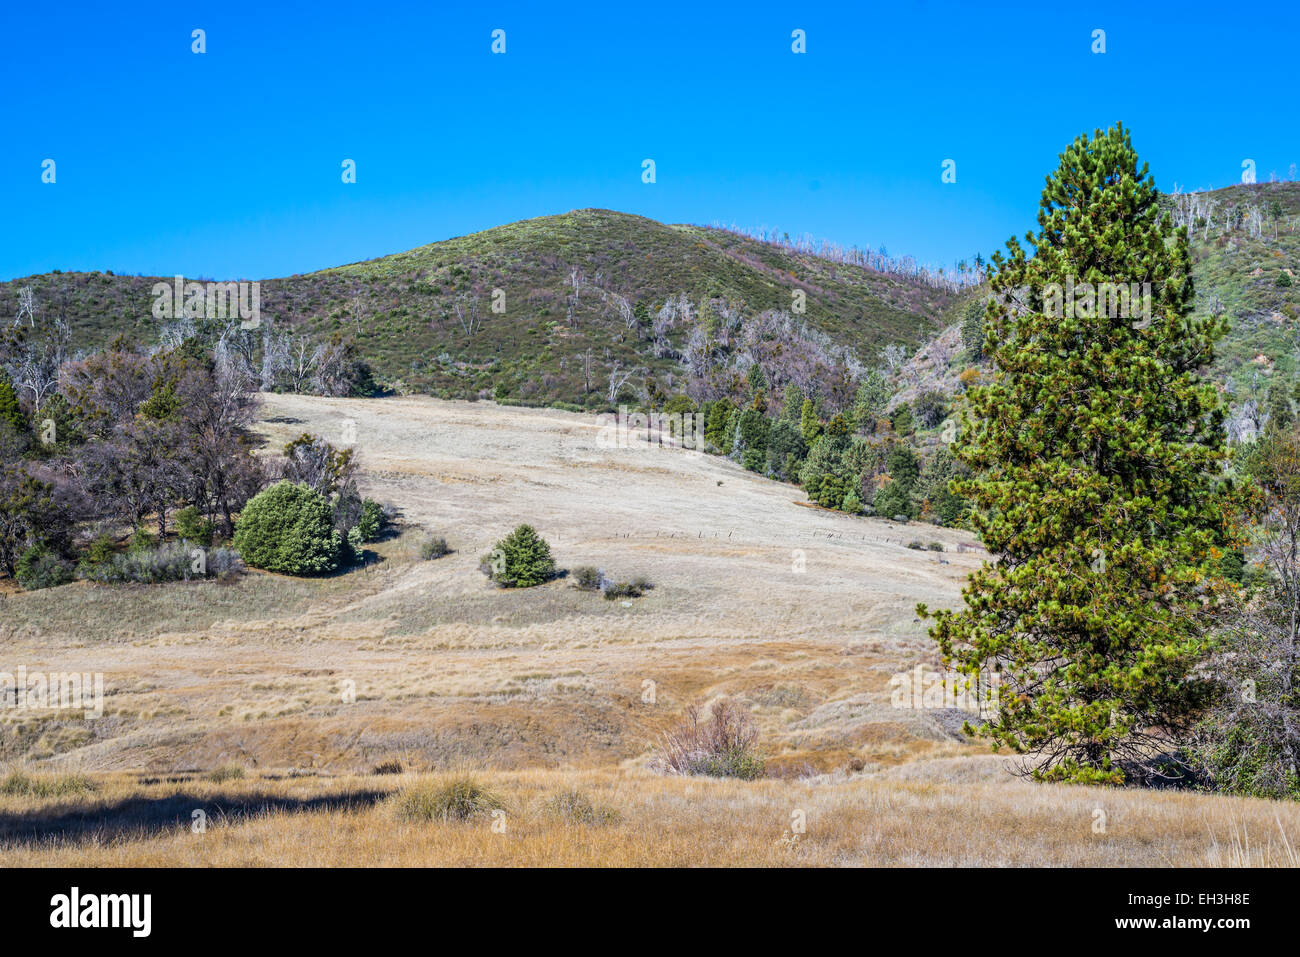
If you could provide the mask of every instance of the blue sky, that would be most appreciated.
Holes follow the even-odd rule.
[[[1230,5],[1041,4],[857,3],[435,4],[322,2],[299,4],[6,4],[0,19],[5,126],[0,154],[0,280],[59,268],[215,278],[270,278],[378,256],[515,220],[585,207],[610,207],[667,221],[776,227],[943,264],[993,249],[1032,226],[1038,193],[1060,150],[1079,133],[1123,119],[1162,189],[1222,186],[1240,181],[1242,159],[1254,158],[1261,181],[1300,161],[1294,66],[1300,16],[1294,4],[1256,10]],[[791,31],[806,30],[807,54],[791,53]],[[342,160],[356,160],[357,183],[341,183]],[[207,53],[190,52],[194,28],[206,30]],[[641,162],[656,160],[657,183],[641,183]],[[495,28],[506,30],[506,54],[490,53]],[[1093,29],[1106,30],[1106,53],[1091,53]],[[56,183],[41,183],[42,160],[55,159]],[[941,183],[943,160],[956,160],[957,182]]]

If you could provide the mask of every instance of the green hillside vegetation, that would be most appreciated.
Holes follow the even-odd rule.
[[[1261,431],[1272,416],[1293,417],[1300,408],[1300,204],[1300,182],[1281,182],[1234,186],[1200,193],[1163,194],[1159,203],[1178,225],[1188,227],[1194,291],[1193,317],[1223,316],[1228,322],[1227,332],[1217,345],[1209,377],[1222,385],[1231,415],[1228,429],[1234,441],[1249,440]],[[977,347],[982,335],[984,287],[979,287],[949,306],[948,315],[957,314],[958,324],[920,348],[905,374],[896,377],[897,399],[911,399],[928,388],[954,397],[972,383],[988,362]],[[959,344],[959,348],[942,350],[939,364],[915,361],[947,339]]]
[[[583,210],[506,225],[398,254],[309,274],[260,281],[262,316],[279,333],[309,334],[313,342],[344,341],[371,366],[382,385],[399,392],[424,392],[443,397],[495,396],[505,401],[529,404],[565,403],[590,408],[611,407],[611,379],[630,372],[625,399],[649,398],[682,377],[682,353],[693,330],[717,314],[752,317],[769,310],[788,312],[798,328],[868,361],[887,343],[917,344],[941,325],[955,297],[953,286],[830,260],[714,228],[665,225],[642,217],[603,210]],[[54,272],[0,284],[0,318],[18,314],[18,290],[30,287],[39,310],[69,323],[73,349],[103,348],[119,335],[139,344],[158,341],[161,322],[151,316],[153,283],[173,278]],[[804,313],[794,313],[796,288],[805,295]]]
[[[1298,370],[1296,329],[1300,308],[1300,183],[1289,182],[1236,186],[1215,191],[1165,198],[1178,223],[1189,225],[1198,314],[1225,314],[1231,323],[1228,335],[1220,347],[1214,370],[1217,378],[1232,382],[1233,393],[1240,397],[1258,392],[1262,404],[1273,375],[1293,380]],[[1267,362],[1255,362],[1261,354]]]

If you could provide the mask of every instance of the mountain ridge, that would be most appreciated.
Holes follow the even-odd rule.
[[[968,276],[940,277],[911,266],[894,272],[871,267],[878,254],[809,243],[784,244],[719,227],[664,223],[638,214],[589,207],[512,222],[392,254],[260,282],[266,324],[279,334],[317,343],[346,338],[386,389],[448,397],[494,397],[507,402],[607,408],[624,388],[633,401],[688,391],[723,394],[754,360],[818,392],[834,391],[837,381],[875,363],[886,345],[915,351],[958,322],[977,291]],[[1292,282],[1300,263],[1300,183],[1262,183],[1191,193],[1162,194],[1161,203],[1190,232],[1198,311],[1226,311],[1233,325],[1214,370],[1232,394],[1249,394],[1262,407],[1269,380],[1300,377],[1296,330],[1300,316],[1300,285]],[[156,343],[166,330],[151,314],[154,285],[175,277],[118,276],[108,272],[55,272],[0,282],[0,322],[8,326],[19,313],[18,291],[30,287],[38,310],[69,323],[73,350],[103,347],[118,335],[139,346]]]

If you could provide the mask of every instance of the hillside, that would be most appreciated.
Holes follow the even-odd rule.
[[[352,420],[367,493],[401,504],[408,522],[447,537],[455,552],[432,562],[417,557],[415,527],[379,544],[368,569],[308,580],[252,571],[229,582],[104,586],[86,582],[3,597],[0,636],[14,659],[45,673],[104,672],[104,715],[88,722],[77,712],[13,711],[0,758],[24,774],[0,791],[0,865],[267,864],[1041,865],[1294,865],[1300,812],[1293,804],[1196,794],[1032,784],[1011,777],[1004,761],[956,732],[964,712],[895,701],[896,676],[939,665],[914,605],[951,606],[982,553],[958,550],[970,534],[798,507],[795,492],[715,457],[662,447],[601,448],[595,416],[410,397],[373,400],[268,395],[258,428],[276,445],[304,429],[332,436]],[[754,782],[656,774],[647,766],[650,753],[689,703],[727,695],[756,719],[769,776]],[[492,588],[477,569],[478,557],[514,523],[535,521],[566,569],[593,562],[617,575],[648,574],[656,587],[637,601],[607,601],[561,580],[514,592]],[[448,768],[472,773],[502,796],[510,827],[496,834],[489,819],[408,822],[396,814],[389,795]],[[208,815],[208,832],[197,840],[189,828],[196,808]],[[792,809],[806,810],[807,832],[791,835]],[[1111,823],[1103,834],[1093,826],[1100,807]],[[917,536],[943,551],[906,547]]]
[[[1219,348],[1216,372],[1240,399],[1256,393],[1262,405],[1270,379],[1294,381],[1300,369],[1296,353],[1300,323],[1300,182],[1236,186],[1207,192],[1173,196],[1168,200],[1177,222],[1188,225],[1191,241],[1198,313],[1223,312],[1230,320],[1230,331]]]
[[[560,401],[592,407],[607,405],[611,371],[638,369],[633,388],[669,392],[680,386],[688,340],[695,330],[721,318],[724,339],[728,323],[769,310],[792,310],[796,288],[806,297],[806,312],[793,317],[793,336],[811,339],[818,352],[848,350],[867,363],[888,343],[917,344],[939,325],[955,296],[945,285],[798,252],[715,228],[667,225],[642,217],[603,210],[580,210],[506,225],[370,261],[279,279],[261,279],[262,314],[275,328],[309,332],[319,342],[337,333],[354,339],[358,350],[390,389],[464,398],[497,389],[511,401],[544,404]],[[75,347],[102,346],[119,333],[137,342],[157,342],[160,323],[151,316],[153,283],[173,278],[58,272],[0,284],[0,323],[18,313],[18,289],[31,287],[38,307],[69,322]],[[494,289],[502,290],[499,312],[492,310]]]
[[[737,376],[737,363],[726,364],[729,350],[787,364],[787,374],[820,367],[823,382],[842,378],[844,370],[875,364],[884,345],[920,346],[957,321],[974,293],[900,272],[887,272],[709,227],[674,225],[607,210],[582,210],[510,224],[381,258],[286,278],[260,280],[265,327],[322,342],[335,335],[351,339],[381,385],[396,392],[465,398],[492,395],[511,403],[591,408],[682,391],[701,376],[701,363],[722,360],[711,372],[719,393]],[[1300,317],[1300,231],[1300,183],[1271,183],[1165,196],[1164,203],[1191,235],[1198,312],[1223,311],[1232,323],[1214,370],[1231,394],[1240,430],[1262,413],[1273,381],[1290,390],[1299,373],[1296,327]],[[73,349],[104,346],[117,334],[144,344],[158,341],[162,324],[151,316],[153,285],[173,278],[54,272],[0,283],[0,325],[18,313],[20,288],[31,288],[38,313],[68,322]],[[804,293],[806,312],[792,315],[794,290]]]
[[[1300,226],[1300,182],[1234,186],[1200,193],[1166,195],[1162,200],[1178,224],[1189,228],[1197,315],[1222,314],[1230,321],[1209,374],[1222,384],[1232,414],[1230,429],[1234,439],[1249,439],[1268,416],[1270,403],[1300,403]],[[974,361],[959,324],[952,324],[926,342],[894,378],[894,404],[912,400],[930,389],[950,396],[963,390],[960,372],[981,363]],[[973,292],[956,309],[967,315],[980,292]]]

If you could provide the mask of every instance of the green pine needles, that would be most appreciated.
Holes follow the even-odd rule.
[[[557,567],[548,544],[531,525],[521,524],[496,544],[495,549],[481,560],[480,568],[496,584],[505,588],[522,588],[540,585],[556,577]]]
[[[1207,654],[1217,561],[1228,542],[1233,487],[1224,477],[1223,413],[1214,386],[1201,377],[1227,324],[1194,316],[1187,237],[1158,211],[1156,188],[1122,125],[1074,140],[1045,184],[1030,257],[1013,237],[995,257],[984,350],[994,366],[991,381],[972,389],[954,454],[973,471],[952,490],[973,502],[975,526],[994,559],[969,578],[961,610],[930,613],[921,606],[947,665],[997,691],[998,708],[972,732],[1025,757],[1021,769],[1040,779],[1117,784],[1142,767],[1188,726],[1206,701],[1207,686],[1195,669]]]

